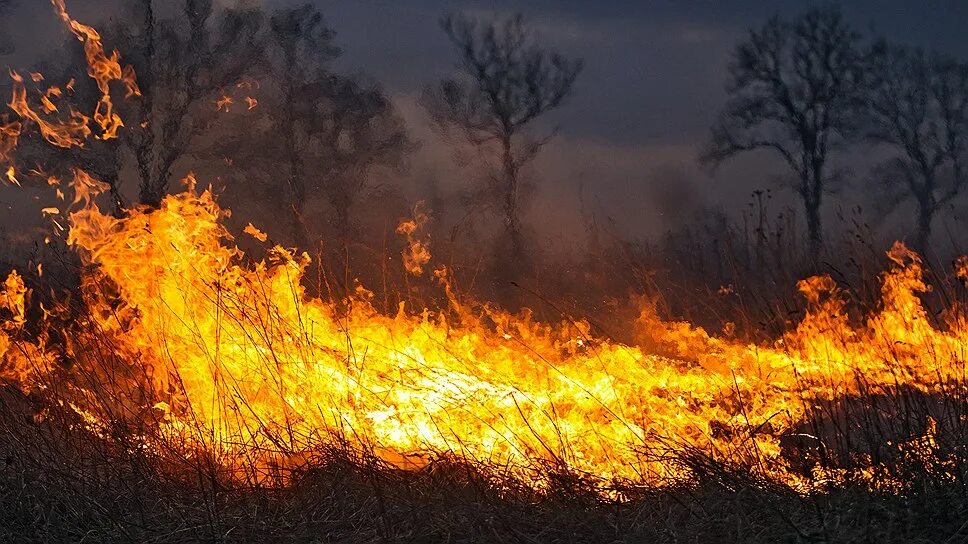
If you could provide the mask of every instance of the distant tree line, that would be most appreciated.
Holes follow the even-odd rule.
[[[862,142],[884,144],[891,156],[871,172],[872,194],[878,194],[888,209],[908,199],[916,204],[916,245],[923,250],[929,246],[933,223],[939,211],[964,189],[964,162],[968,144],[968,65],[945,55],[887,42],[883,39],[864,40],[833,6],[812,9],[791,22],[774,16],[762,27],[752,30],[734,51],[727,88],[730,97],[700,159],[713,167],[740,154],[763,149],[781,158],[793,176],[792,185],[803,206],[811,255],[816,260],[823,241],[821,211],[825,196],[838,190],[847,174],[832,167],[832,156]]]

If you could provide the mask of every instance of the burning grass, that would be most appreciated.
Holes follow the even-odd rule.
[[[756,467],[766,476],[808,492],[817,480],[840,477],[817,459],[813,466],[792,470],[780,442],[824,403],[858,395],[895,395],[906,388],[928,395],[963,386],[962,352],[967,329],[958,308],[950,308],[943,326],[932,325],[916,293],[926,290],[919,257],[899,244],[890,251],[893,266],[883,276],[882,307],[860,325],[849,323],[842,294],[829,277],[814,277],[800,282],[809,310],[801,324],[769,346],[716,338],[686,323],[663,322],[646,305],[638,318],[639,346],[591,336],[589,324],[574,319],[557,324],[534,322],[527,311],[515,316],[488,306],[463,305],[448,287],[446,269],[437,269],[450,305],[441,311],[400,309],[394,316],[375,311],[363,286],[349,299],[329,303],[306,295],[300,282],[308,259],[280,247],[271,248],[269,260],[245,266],[219,221],[223,213],[210,193],[189,190],[166,198],[159,210],[131,210],[123,219],[100,213],[93,201],[71,214],[69,239],[86,263],[80,304],[48,308],[38,335],[22,335],[24,290],[17,276],[10,276],[6,299],[16,315],[7,323],[6,376],[26,389],[58,390],[96,433],[118,421],[150,422],[161,438],[212,452],[243,481],[260,482],[267,469],[335,438],[403,467],[418,467],[442,452],[505,468],[539,488],[547,484],[544,466],[565,467],[607,489],[631,483],[662,485],[692,478],[690,472],[665,459],[684,446],[738,467]],[[947,414],[923,421],[917,439],[932,445],[937,428],[952,423]],[[58,329],[63,342],[51,342],[49,330]]]
[[[465,304],[450,290],[445,269],[436,270],[449,304],[440,310],[377,312],[362,287],[349,299],[328,302],[305,295],[301,281],[308,258],[279,247],[271,248],[268,260],[247,264],[220,223],[223,213],[209,192],[196,193],[191,182],[184,192],[167,197],[158,210],[137,209],[120,218],[101,213],[92,199],[71,214],[69,243],[80,252],[84,266],[80,300],[50,305],[34,323],[26,320],[27,291],[17,274],[9,276],[4,292],[4,377],[54,406],[72,410],[87,431],[106,440],[125,435],[129,447],[187,459],[209,458],[222,480],[257,486],[287,482],[289,472],[313,464],[313,452],[338,446],[368,453],[397,468],[418,469],[444,456],[508,475],[538,490],[553,487],[564,474],[605,497],[626,498],[631,489],[677,487],[697,480],[696,459],[808,493],[855,481],[879,491],[908,492],[923,472],[940,481],[961,479],[965,340],[968,330],[959,306],[949,308],[939,323],[930,318],[917,294],[926,291],[920,257],[897,243],[889,254],[891,266],[882,276],[882,301],[877,311],[857,322],[848,317],[846,297],[829,277],[813,277],[799,283],[809,309],[797,327],[768,345],[714,337],[686,323],[663,321],[645,304],[636,323],[638,343],[624,344],[590,334],[589,324],[572,319],[555,325],[533,321],[527,311],[513,315],[486,305]]]
[[[27,524],[38,538],[74,538],[72,531],[96,527],[103,539],[185,541],[221,534],[240,541],[284,535],[296,540],[330,529],[333,541],[441,540],[479,530],[483,541],[597,541],[646,535],[661,540],[690,535],[679,524],[701,527],[696,534],[762,534],[762,541],[844,537],[850,523],[903,524],[906,537],[957,537],[964,495],[966,415],[963,349],[967,328],[957,303],[935,319],[917,296],[928,289],[919,257],[898,243],[889,254],[891,264],[881,277],[881,303],[872,315],[850,318],[847,295],[828,277],[812,277],[799,284],[809,309],[802,322],[774,342],[758,344],[711,336],[688,323],[663,321],[648,304],[639,311],[636,343],[625,344],[592,334],[590,325],[572,319],[553,325],[484,305],[462,302],[437,269],[447,306],[386,315],[376,310],[362,287],[349,299],[326,301],[307,296],[300,281],[308,258],[275,246],[266,261],[245,260],[220,223],[223,213],[209,192],[197,193],[190,182],[185,192],[169,196],[158,210],[137,209],[120,218],[101,213],[91,198],[71,214],[69,240],[83,258],[81,293],[30,313],[30,294],[17,274],[9,275],[3,291],[6,438],[11,524]],[[40,526],[25,520],[24,504],[43,511]]]

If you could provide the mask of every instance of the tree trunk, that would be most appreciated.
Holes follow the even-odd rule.
[[[155,143],[154,108],[154,82],[155,78],[154,67],[156,50],[155,37],[155,29],[156,23],[152,0],[142,0],[141,4],[144,9],[144,16],[141,30],[143,34],[144,44],[143,48],[144,64],[137,73],[142,93],[140,104],[141,124],[140,139],[134,152],[137,161],[140,178],[139,197],[139,203],[154,209],[159,208],[162,197],[154,183],[153,171]]]
[[[808,233],[808,249],[810,258],[815,264],[818,260],[822,246],[822,225],[820,213],[820,197],[815,198],[804,198],[805,211]]]
[[[502,140],[503,154],[504,199],[505,224],[511,245],[512,256],[518,260],[523,254],[523,244],[519,214],[518,193],[518,172],[513,157],[510,134]]]
[[[918,207],[918,215],[916,249],[924,256],[930,243],[931,234],[933,219],[935,208],[930,202],[919,200]]]
[[[157,209],[160,205],[161,201],[164,196],[156,185],[150,181],[143,184],[140,191],[139,198],[139,203],[147,206],[152,209]]]
[[[298,248],[304,250],[309,250],[308,238],[303,218],[306,196],[306,187],[301,175],[301,162],[300,150],[297,144],[296,123],[296,118],[293,104],[296,81],[294,74],[295,68],[295,58],[293,52],[287,52],[287,77],[284,90],[286,102],[285,107],[285,148],[287,156],[288,168],[289,205],[291,216],[291,233],[294,245]]]
[[[120,192],[119,179],[117,173],[113,172],[104,180],[108,185],[112,203],[112,216],[119,219],[124,216],[126,207],[123,197]]]
[[[352,228],[351,225],[350,206],[350,202],[342,202],[333,206],[336,212],[337,225],[337,234],[340,239],[340,243],[346,246],[348,246]]]
[[[289,167],[288,177],[290,222],[293,243],[298,249],[308,250],[308,238],[303,218],[304,214],[306,195],[306,187],[300,175],[301,163],[295,141],[294,127],[290,125],[286,134],[286,143]]]
[[[290,191],[290,224],[293,243],[297,248],[304,250],[308,250],[308,236],[303,218],[305,199],[305,189],[302,184],[293,171],[290,175],[289,185]]]
[[[808,233],[808,249],[810,259],[813,265],[818,263],[822,247],[823,239],[821,212],[822,192],[825,180],[823,176],[825,160],[822,155],[815,155],[811,161],[811,167],[807,171],[804,190],[801,194],[804,201]]]

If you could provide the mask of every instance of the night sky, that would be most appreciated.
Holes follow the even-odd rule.
[[[337,43],[346,51],[337,66],[340,70],[363,74],[381,83],[395,101],[422,145],[405,179],[392,181],[419,188],[429,178],[442,187],[458,186],[472,174],[455,166],[450,149],[437,139],[416,103],[422,87],[453,70],[454,52],[436,22],[447,11],[487,14],[523,13],[537,31],[542,42],[586,61],[571,101],[543,121],[545,128],[560,126],[559,137],[539,159],[532,173],[539,186],[531,211],[551,237],[567,241],[580,227],[573,213],[561,213],[578,209],[580,186],[586,209],[611,218],[630,237],[645,237],[691,220],[704,206],[743,207],[753,189],[775,187],[784,168],[767,156],[753,155],[733,161],[712,175],[698,168],[696,155],[725,100],[727,65],[734,46],[750,27],[758,26],[775,13],[792,16],[810,6],[797,1],[598,2],[555,0],[469,2],[433,0],[316,2],[337,32]],[[841,8],[857,30],[968,59],[968,2],[891,1],[844,2]],[[26,62],[39,50],[60,45],[61,30],[46,1],[16,0],[4,21],[21,48],[5,61],[16,66]],[[867,204],[861,196],[870,193],[865,165],[847,163],[854,172],[852,187],[830,202],[828,211],[858,203]],[[67,4],[77,18],[94,22],[118,9],[105,0],[75,0]],[[264,0],[270,8],[294,2]]]

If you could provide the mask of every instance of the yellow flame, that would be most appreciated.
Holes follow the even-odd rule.
[[[16,170],[12,165],[7,168],[6,173],[6,177],[9,182],[14,185],[19,186],[21,185],[19,181],[16,176]]]

